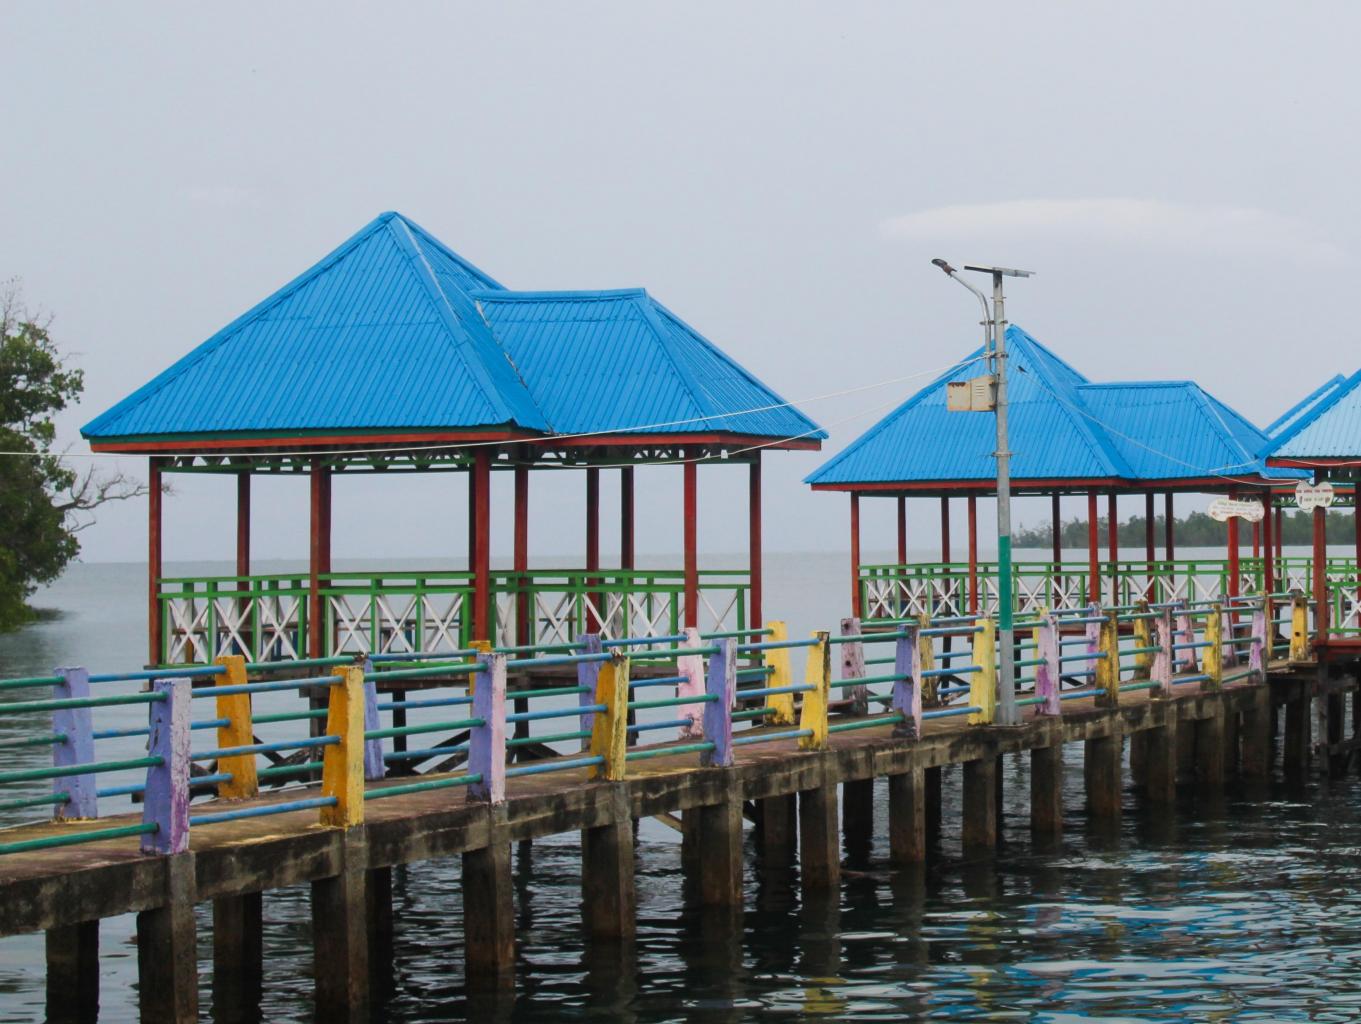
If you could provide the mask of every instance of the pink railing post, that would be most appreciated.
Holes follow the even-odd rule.
[[[1172,692],[1172,679],[1175,674],[1175,654],[1173,647],[1176,637],[1176,630],[1171,608],[1163,608],[1153,627],[1154,641],[1159,649],[1154,656],[1150,671],[1150,678],[1158,685],[1152,689],[1150,697],[1169,697]]]
[[[483,653],[478,656],[480,667],[473,690],[473,717],[481,719],[483,724],[470,729],[468,764],[469,772],[481,776],[480,780],[468,786],[468,799],[493,804],[503,803],[505,799],[506,723],[506,659],[503,653]]]
[[[677,675],[683,679],[676,686],[676,697],[695,697],[695,703],[677,706],[678,719],[688,723],[680,728],[679,737],[689,740],[697,740],[703,737],[703,713],[704,705],[699,699],[705,693],[704,659],[702,654],[685,654],[677,657]],[[683,649],[698,649],[703,645],[698,628],[686,627],[683,632],[686,639],[678,645]]]
[[[915,739],[920,738],[922,721],[922,690],[921,679],[922,665],[919,638],[919,626],[915,623],[903,625],[902,636],[895,642],[894,663],[894,680],[892,692],[891,709],[902,715],[902,721],[894,726],[893,736]]]
[[[842,680],[863,679],[866,674],[863,644],[858,639],[841,645],[842,661]],[[848,688],[843,691],[844,697],[851,705],[850,710],[853,715],[862,716],[867,715],[869,708],[869,686],[861,685]],[[842,618],[840,624],[842,637],[861,635],[862,624],[859,617]]]
[[[1036,667],[1036,696],[1043,699],[1043,703],[1037,706],[1038,713],[1055,717],[1061,714],[1060,685],[1062,674],[1060,630],[1057,616],[1052,612],[1044,616],[1043,622],[1036,631],[1037,645],[1036,659],[1041,662]]]

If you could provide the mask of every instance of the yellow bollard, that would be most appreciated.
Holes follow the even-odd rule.
[[[1095,659],[1095,687],[1101,691],[1098,695],[1097,703],[1103,706],[1114,706],[1119,703],[1120,671],[1117,612],[1111,611],[1104,614],[1104,621],[1098,626],[1098,651],[1106,656]]]
[[[1289,657],[1290,661],[1306,661],[1309,657],[1308,599],[1301,593],[1297,591],[1291,597],[1291,631]]]
[[[765,676],[760,686],[767,688],[779,688],[793,685],[790,648],[782,648],[764,651],[762,661],[763,665],[774,670]],[[787,693],[767,695],[765,707],[775,712],[762,718],[763,723],[771,725],[791,725],[796,721],[794,693]],[[767,623],[768,634],[762,639],[766,642],[782,642],[788,639],[786,623],[778,620]]]
[[[357,665],[336,670],[342,681],[331,686],[327,722],[327,734],[339,737],[339,743],[324,747],[323,762],[322,796],[336,798],[336,805],[323,807],[321,811],[321,824],[349,828],[363,823],[364,816],[364,714],[363,669]]]
[[[1139,617],[1134,620],[1133,629],[1134,646],[1139,650],[1135,657],[1134,678],[1140,680],[1147,680],[1151,678],[1154,655],[1149,649],[1152,645],[1152,632],[1149,619],[1144,617],[1150,611],[1147,601],[1141,600],[1136,603],[1136,613]]]
[[[932,637],[923,633],[930,627],[930,617],[924,614],[918,617],[918,650],[921,670],[925,672],[935,668],[934,646]],[[938,679],[934,676],[925,676],[918,682],[921,688],[922,702],[924,706],[935,706],[938,702]]]
[[[1209,645],[1203,649],[1204,653],[1202,660],[1203,672],[1210,677],[1201,687],[1205,690],[1218,690],[1222,687],[1223,667],[1223,623],[1224,613],[1221,605],[1215,604],[1205,622],[1204,640]]]
[[[251,697],[248,692],[216,696],[216,717],[228,720],[228,724],[217,728],[218,749],[224,749],[254,744]],[[218,783],[218,797],[226,799],[248,799],[258,795],[258,780],[255,754],[246,754],[220,758],[216,766],[219,773],[229,773],[232,777]],[[236,687],[248,683],[245,658],[239,654],[216,657],[214,664],[224,666],[225,671],[216,677],[217,687]]]
[[[992,620],[984,618],[974,623],[977,630],[973,635],[972,650],[972,663],[982,670],[971,674],[969,700],[971,706],[979,707],[979,711],[969,715],[967,720],[970,725],[992,724],[995,717],[996,691],[996,640],[995,625]]]
[[[590,755],[604,758],[602,763],[591,766],[589,778],[610,781],[622,781],[625,777],[627,742],[627,706],[629,695],[629,660],[620,654],[613,653],[610,660],[602,665],[596,682],[595,703],[606,708],[604,712],[596,712],[593,718]]]
[[[800,730],[809,730],[810,735],[799,738],[800,750],[824,750],[827,745],[829,687],[831,675],[829,633],[825,631],[815,631],[812,635],[819,641],[809,649],[805,681],[814,687],[803,694],[802,710],[799,725]]]

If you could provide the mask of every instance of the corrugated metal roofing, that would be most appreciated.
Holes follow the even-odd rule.
[[[1315,403],[1310,410],[1274,438],[1274,446],[1269,453],[1270,457],[1296,459],[1346,459],[1361,458],[1361,370],[1331,389],[1323,400]]]
[[[495,336],[521,374],[533,398],[557,433],[619,430],[658,433],[728,432],[771,437],[826,436],[818,427],[641,290],[587,292],[484,292],[473,295]]]
[[[995,420],[991,415],[946,411],[946,383],[986,374],[980,347],[960,365],[933,381],[805,479],[810,484],[880,483],[994,479],[995,475]],[[1009,422],[1012,476],[1021,479],[1124,477],[1129,471],[1121,456],[1086,415],[1076,391],[1087,379],[1014,324],[1007,330]]]
[[[85,426],[83,434],[93,440],[285,432],[508,427],[550,434],[649,429],[647,433],[722,431],[765,437],[826,436],[792,406],[736,415],[748,409],[782,404],[781,398],[642,291],[535,293],[511,292],[400,214],[384,213],[309,270],[207,340],[164,372]]]
[[[1336,374],[1331,378],[1291,407],[1263,430],[1270,439],[1278,439],[1312,411],[1319,404],[1328,400],[1348,379],[1341,374]]]
[[[1113,478],[1123,481],[1189,479],[1220,475],[1261,475],[1266,469],[1256,454],[1266,441],[1264,434],[1239,414],[1190,381],[1093,384],[1017,326],[1007,331],[1009,418],[1012,477],[1017,480],[1084,480]],[[936,379],[805,479],[810,484],[883,484],[994,479],[995,421],[993,416],[946,411],[946,382],[982,375],[986,367],[975,360]],[[968,357],[978,361],[981,348]]]

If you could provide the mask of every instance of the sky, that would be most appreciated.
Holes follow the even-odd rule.
[[[512,289],[643,287],[832,432],[824,453],[771,453],[766,461],[766,548],[787,551],[845,548],[846,496],[809,493],[801,478],[979,340],[975,301],[928,264],[932,257],[1024,267],[1037,276],[1009,284],[1008,316],[1094,380],[1192,378],[1262,425],[1332,374],[1361,364],[1349,292],[1361,253],[1361,214],[1355,201],[1361,85],[1353,51],[1361,8],[1347,3],[1002,4],[801,3],[573,4],[6,4],[0,7],[0,112],[7,152],[0,164],[0,278],[21,278],[28,305],[52,314],[55,339],[87,373],[84,400],[60,419],[61,438],[80,453],[79,427],[304,269],[383,210],[398,209]],[[340,482],[334,520],[336,558],[460,559],[466,530],[463,479],[437,476]],[[234,490],[228,477],[177,478],[166,506],[167,560],[231,558]],[[582,474],[537,474],[530,541],[536,560],[580,565],[584,530]],[[304,479],[265,482],[257,490],[253,551],[262,560],[306,557],[307,487]],[[739,467],[702,467],[700,541],[714,568],[745,547],[745,478]],[[639,551],[661,554],[680,550],[680,473],[658,469],[639,471]],[[146,506],[143,500],[104,508],[82,539],[88,561],[144,559]],[[866,502],[864,543],[870,551],[893,545],[890,502]],[[509,481],[496,482],[493,555],[509,555]],[[923,501],[908,505],[914,546],[934,547],[936,512]],[[1015,506],[1020,523],[1041,521],[1048,503],[1035,498]],[[142,474],[141,461],[108,464]],[[604,548],[618,536],[606,516]]]

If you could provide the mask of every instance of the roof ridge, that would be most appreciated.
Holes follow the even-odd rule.
[[[633,300],[641,309],[645,320],[652,329],[666,357],[670,362],[687,390],[697,411],[706,421],[715,420],[727,427],[732,428],[726,415],[720,414],[716,416],[710,415],[706,408],[707,403],[701,400],[702,387],[698,379],[683,362],[674,350],[672,341],[660,320],[650,296],[644,290]]]
[[[483,279],[496,287],[488,290],[504,289],[500,282],[442,242],[439,238],[405,215],[395,211],[389,211],[381,216],[391,219],[398,219],[427,242],[475,276]]]
[[[1229,406],[1210,394],[1198,384],[1191,384],[1191,390],[1203,410],[1207,410],[1219,424],[1231,447],[1236,447],[1246,460],[1240,466],[1257,468],[1260,461],[1255,452],[1249,452],[1224,420],[1221,409],[1251,427],[1251,422]]]
[[[1361,382],[1361,370],[1358,370],[1344,381],[1333,393],[1318,403],[1298,421],[1277,438],[1269,439],[1272,443],[1268,449],[1264,449],[1264,454],[1271,454],[1282,448],[1319,419],[1325,413],[1339,405],[1342,400],[1352,393]]]
[[[1342,373],[1337,373],[1303,398],[1293,404],[1262,430],[1269,437],[1287,420],[1307,407],[1316,399],[1320,399],[1328,389],[1335,390],[1346,383],[1347,378]]]
[[[228,341],[245,324],[291,296],[300,288],[345,258],[361,243],[397,214],[389,212],[380,215],[358,230],[315,264],[296,276],[236,317],[149,381],[85,424],[81,429],[82,434],[96,429],[103,423],[124,414],[161,390]]]

